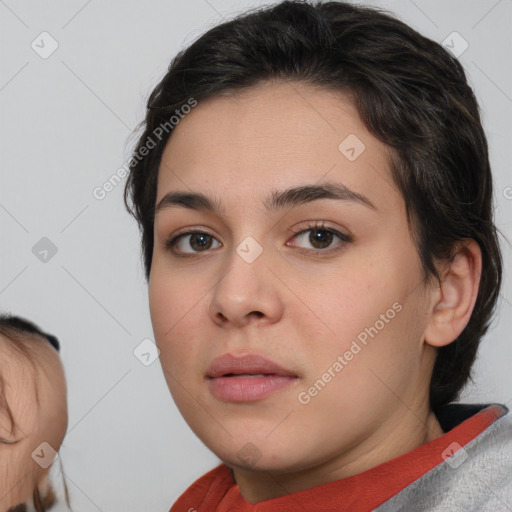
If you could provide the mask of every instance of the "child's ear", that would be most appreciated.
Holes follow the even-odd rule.
[[[456,251],[452,260],[446,263],[441,274],[441,284],[432,291],[432,301],[430,313],[430,321],[425,332],[424,338],[426,343],[435,347],[441,347],[449,344],[457,338],[469,322],[478,294],[482,265],[482,259],[480,247],[474,240],[467,239],[457,244]]]

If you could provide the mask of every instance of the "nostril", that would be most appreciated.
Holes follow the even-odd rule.
[[[249,313],[248,316],[253,315],[257,317],[257,318],[261,318],[265,316],[261,311],[253,311]],[[223,323],[224,323],[228,321],[228,319],[223,313],[219,312],[218,311],[217,316]]]
[[[227,319],[223,314],[219,312],[217,315],[220,319],[222,322],[226,322],[227,320]]]

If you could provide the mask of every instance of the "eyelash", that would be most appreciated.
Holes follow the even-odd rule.
[[[338,237],[342,242],[333,248],[321,249],[305,249],[299,248],[299,251],[305,254],[316,253],[330,253],[341,250],[346,244],[353,241],[351,236],[342,233],[332,228],[326,227],[322,221],[321,223],[307,224],[307,229],[302,228],[296,231],[291,230],[294,239],[301,234],[306,233],[313,230],[326,232]],[[195,234],[203,234],[215,238],[204,230],[192,229],[188,231],[169,238],[164,244],[167,249],[173,252],[178,257],[187,258],[192,257],[206,251],[200,251],[193,253],[180,253],[175,251],[174,249],[177,243],[184,237]]]

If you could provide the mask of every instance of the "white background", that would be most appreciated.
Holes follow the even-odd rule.
[[[130,153],[129,134],[143,118],[145,100],[176,53],[210,27],[250,7],[263,4],[255,0],[119,1],[53,1],[49,2],[0,0],[0,67],[1,153],[0,220],[1,239],[0,300],[1,310],[28,317],[59,338],[68,381],[69,429],[60,452],[74,510],[119,512],[127,510],[166,511],[188,485],[219,462],[190,431],[173,404],[157,361],[147,368],[132,354],[137,345],[152,335],[147,302],[147,289],[139,256],[139,236],[135,223],[123,208],[121,184],[100,202],[91,194],[124,164]],[[510,59],[512,52],[512,0],[449,1],[370,1],[395,13],[414,28],[440,43],[455,30],[470,44],[460,57],[479,100],[488,137],[495,182],[497,226],[511,239],[512,205],[512,176],[512,78]],[[476,384],[465,392],[464,401],[512,402],[512,344],[509,336],[512,312],[509,278],[506,274],[496,322],[482,344],[475,376]],[[60,45],[50,57],[44,60],[30,47],[33,40],[46,30]],[[57,247],[57,253],[45,264],[35,257],[31,248],[44,236]],[[503,244],[505,264],[511,266],[510,246]]]

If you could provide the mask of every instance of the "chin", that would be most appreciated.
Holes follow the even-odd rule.
[[[225,464],[231,468],[239,469],[249,471],[256,471],[271,472],[277,474],[299,471],[305,468],[306,460],[304,456],[304,452],[300,453],[297,451],[296,446],[291,446],[276,445],[263,438],[265,437],[249,440],[245,434],[239,441],[233,438],[226,441],[227,444],[219,445],[219,443],[214,441],[204,440],[205,445]]]
[[[287,457],[283,456],[279,458],[268,458],[263,457],[254,463],[247,461],[242,461],[236,456],[225,459],[221,459],[228,467],[244,471],[259,472],[276,475],[287,475],[307,470],[315,466],[314,462],[312,460],[309,465],[302,457],[298,457],[296,452]]]

